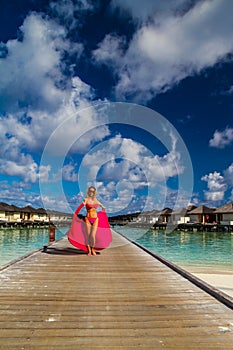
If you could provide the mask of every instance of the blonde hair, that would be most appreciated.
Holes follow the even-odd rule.
[[[92,188],[94,191],[94,199],[96,197],[97,191],[95,187],[94,186],[90,186],[87,190],[86,192],[86,196],[89,197],[89,192]]]

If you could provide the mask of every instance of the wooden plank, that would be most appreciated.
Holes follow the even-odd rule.
[[[221,303],[144,251],[128,242],[120,236],[114,233],[113,246],[94,257],[89,257],[75,249],[65,239],[51,245],[47,253],[37,252],[3,270],[0,274],[0,349],[143,349],[232,349],[233,337],[233,312]]]

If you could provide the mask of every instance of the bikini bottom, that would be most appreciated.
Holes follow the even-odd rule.
[[[94,218],[90,217],[86,217],[90,223],[92,225],[93,225],[97,218],[98,217]]]

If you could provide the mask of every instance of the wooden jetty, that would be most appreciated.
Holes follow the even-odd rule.
[[[58,350],[63,349],[109,349],[113,350],[126,349],[176,349],[180,350],[189,349],[232,349],[233,339],[233,311],[213,297],[145,251],[113,232],[113,242],[110,248],[95,256],[89,257],[71,246],[65,238],[48,246],[47,252],[38,251],[3,269],[0,274],[0,349]]]

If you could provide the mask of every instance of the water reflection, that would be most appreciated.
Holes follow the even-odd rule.
[[[9,229],[5,228],[0,230],[0,266],[1,266],[34,250],[41,248],[49,243],[49,228],[25,228]],[[56,239],[62,238],[67,231],[67,227],[56,228]]]
[[[136,241],[150,250],[177,264],[190,265],[225,265],[229,267],[232,266],[233,260],[233,237],[230,233],[216,232],[199,232],[175,231],[171,233],[167,233],[163,231],[158,231],[150,230],[140,238],[139,237],[138,228],[131,228],[124,227],[117,229],[132,240],[136,237]]]

